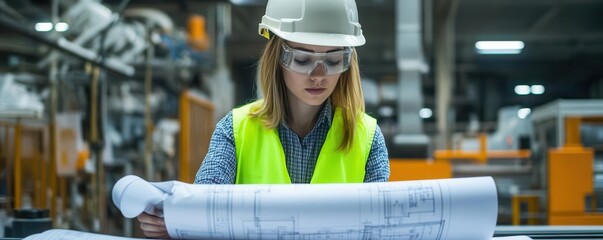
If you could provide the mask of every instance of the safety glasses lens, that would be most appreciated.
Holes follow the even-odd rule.
[[[349,68],[352,51],[352,49],[348,47],[334,52],[318,53],[311,52],[290,48],[287,44],[283,44],[283,52],[281,56],[281,64],[289,70],[300,73],[310,75],[317,67],[322,66],[324,69],[326,75],[332,75],[341,73],[345,71]]]

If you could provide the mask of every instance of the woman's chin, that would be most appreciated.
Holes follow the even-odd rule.
[[[319,106],[323,104],[325,102],[326,98],[319,98],[321,99],[315,98],[311,98],[313,99],[304,99],[306,100],[302,101],[308,105],[313,106]]]

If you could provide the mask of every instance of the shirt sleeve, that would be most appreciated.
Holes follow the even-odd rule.
[[[388,154],[383,134],[379,126],[377,125],[374,136],[373,141],[369,155],[366,165],[364,182],[388,182],[390,174],[390,170]]]
[[[197,184],[234,184],[236,177],[236,169],[237,165],[236,158],[236,150],[235,152],[232,112],[231,111],[217,123],[216,128],[211,138],[208,151],[196,175],[194,183]]]

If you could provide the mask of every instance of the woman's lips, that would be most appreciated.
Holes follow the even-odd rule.
[[[310,94],[315,95],[319,95],[323,93],[326,89],[324,88],[306,88],[305,90],[309,92]]]

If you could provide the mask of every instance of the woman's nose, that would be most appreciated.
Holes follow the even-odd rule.
[[[310,77],[323,77],[327,75],[327,69],[324,63],[322,62],[317,62],[314,68],[311,72]]]

